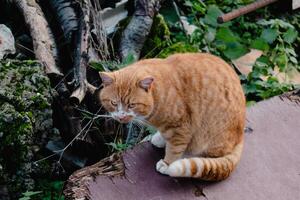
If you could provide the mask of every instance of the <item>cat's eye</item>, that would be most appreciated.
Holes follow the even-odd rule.
[[[129,109],[136,107],[136,104],[134,103],[130,103],[128,106]]]
[[[117,106],[117,102],[113,100],[111,100],[111,104],[114,106]]]

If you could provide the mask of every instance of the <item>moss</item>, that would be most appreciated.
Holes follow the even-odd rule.
[[[150,58],[150,57],[154,57],[164,48],[170,43],[170,36],[171,34],[169,29],[162,15],[159,14],[154,17],[152,26],[148,37],[141,52],[141,57]]]
[[[177,42],[179,43],[175,43],[161,51],[161,52],[156,56],[160,58],[165,58],[175,53],[179,53],[192,52],[197,52],[199,51],[198,48],[195,47],[186,43],[182,42]]]
[[[0,64],[0,127],[0,185],[7,185],[10,193],[14,197],[18,195],[21,191],[34,189],[36,183],[32,177],[41,172],[48,173],[50,168],[45,165],[37,166],[33,166],[32,161],[35,160],[36,151],[45,145],[47,137],[53,132],[51,102],[51,91],[49,79],[43,73],[42,66],[36,62],[32,61],[2,61]]]

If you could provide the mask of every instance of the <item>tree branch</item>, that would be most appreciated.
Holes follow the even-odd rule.
[[[51,75],[62,77],[63,75],[57,67],[55,59],[57,52],[56,45],[53,38],[51,31],[48,26],[48,24],[42,12],[40,7],[35,0],[13,0],[15,4],[22,13],[24,17],[26,23],[30,31],[33,42],[33,46],[36,58],[44,65],[46,74]]]
[[[140,57],[140,53],[146,39],[150,31],[153,21],[154,15],[158,12],[160,5],[161,0],[137,0],[136,2],[134,14],[130,22],[124,31],[121,40],[119,50],[120,55],[122,60],[126,58],[131,54],[137,59]]]

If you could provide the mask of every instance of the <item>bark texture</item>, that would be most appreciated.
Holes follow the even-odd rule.
[[[76,199],[90,199],[89,194],[90,194],[88,190],[88,184],[90,181],[94,181],[97,176],[105,175],[105,176],[109,177],[113,177],[120,176],[124,175],[124,166],[121,155],[119,154],[114,154],[107,158],[106,158],[95,164],[86,168],[79,170],[69,177],[68,181],[65,187],[64,193],[66,198],[71,200]]]
[[[15,4],[22,13],[24,17],[26,23],[30,31],[33,42],[33,45],[36,58],[43,64],[45,68],[45,72],[49,75],[60,76],[64,76],[57,67],[55,58],[57,53],[56,45],[53,38],[51,31],[39,5],[37,4],[35,0],[14,0]]]
[[[83,100],[87,91],[87,84],[88,86],[86,75],[86,71],[88,64],[88,60],[89,60],[88,56],[89,34],[89,27],[88,22],[89,24],[89,18],[88,14],[86,15],[81,17],[77,40],[77,47],[76,47],[74,55],[75,55],[74,59],[74,87],[75,89],[72,94],[70,98],[73,103],[78,104]]]
[[[133,55],[136,60],[139,60],[141,50],[148,35],[152,26],[153,20],[154,15],[158,12],[160,5],[161,0],[137,0],[135,6],[135,11],[133,16],[130,22],[124,31],[121,40],[119,50],[119,54],[122,60],[127,58],[129,55]]]

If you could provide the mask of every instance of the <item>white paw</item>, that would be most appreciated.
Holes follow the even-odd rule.
[[[156,132],[152,137],[151,139],[151,143],[155,146],[159,148],[164,148],[166,145],[165,139],[163,138],[160,132]]]
[[[156,170],[162,174],[164,174],[168,175],[167,170],[168,170],[168,166],[163,160],[162,158],[161,160],[159,160],[156,164]]]

